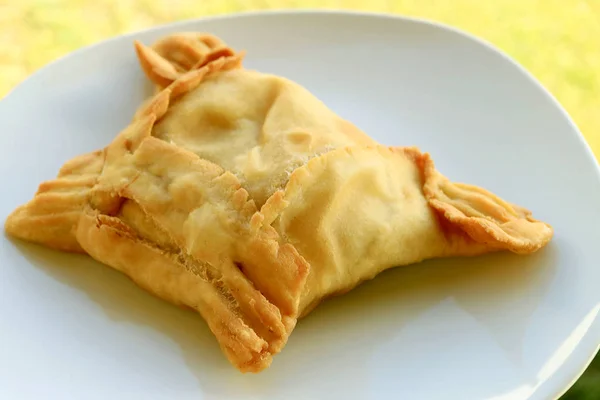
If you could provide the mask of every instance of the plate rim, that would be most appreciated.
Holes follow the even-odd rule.
[[[167,29],[174,29],[200,23],[233,20],[242,18],[285,17],[300,15],[307,16],[314,15],[336,17],[358,17],[370,19],[382,19],[421,24],[449,33],[454,34],[479,45],[501,57],[515,68],[533,84],[542,93],[549,99],[572,129],[584,152],[595,168],[595,174],[598,179],[597,183],[600,184],[600,163],[583,134],[571,116],[550,90],[543,85],[531,72],[506,52],[487,40],[455,26],[428,18],[381,12],[346,9],[312,8],[276,8],[274,9],[252,10],[230,13],[222,13],[194,18],[188,18],[156,25],[106,38],[71,51],[45,64],[30,74],[7,92],[0,100],[0,104],[4,101],[11,99],[22,86],[28,85],[47,69],[66,61],[70,58],[94,51],[96,47],[103,46],[128,38],[132,40],[146,34]],[[600,340],[595,350],[591,352],[589,358],[572,370],[564,370],[562,377],[569,379],[565,386],[561,385],[556,373],[563,368],[570,357],[566,358],[561,366],[556,370],[552,381],[557,383],[550,386],[552,396],[557,399],[564,395],[584,373],[596,356],[600,354]],[[600,320],[600,314],[597,314],[590,327]]]

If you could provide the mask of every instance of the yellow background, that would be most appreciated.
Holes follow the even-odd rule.
[[[278,8],[340,8],[395,13],[440,21],[460,28],[488,40],[512,56],[536,76],[559,100],[575,120],[597,156],[600,156],[600,0],[169,0],[0,0],[0,98],[30,74],[50,61],[80,47],[123,33],[177,20],[241,11]],[[600,399],[600,357],[597,357],[592,366],[564,399]]]

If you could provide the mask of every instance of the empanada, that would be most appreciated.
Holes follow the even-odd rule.
[[[204,317],[229,360],[242,371],[258,372],[271,364],[272,356],[281,350],[298,319],[327,297],[343,293],[388,268],[415,263],[428,258],[475,255],[504,249],[523,254],[537,251],[552,238],[552,227],[532,218],[531,213],[478,187],[450,182],[436,170],[430,157],[415,148],[383,147],[350,123],[338,117],[305,89],[283,78],[240,68],[241,57],[212,36],[180,34],[167,37],[150,48],[135,43],[143,70],[156,85],[158,93],[140,107],[132,122],[104,151],[79,157],[65,164],[56,180],[44,183],[32,201],[9,216],[5,228],[12,235],[64,250],[82,251],[129,276],[140,286],[170,302],[196,310]]]

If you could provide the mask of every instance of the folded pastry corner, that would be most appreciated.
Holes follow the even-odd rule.
[[[14,210],[7,218],[5,225],[6,232],[15,237],[25,240],[45,245],[58,250],[73,252],[84,252],[75,237],[75,228],[78,222],[83,206],[87,203],[88,195],[102,169],[104,157],[103,151],[96,151],[78,156],[64,164],[55,179],[41,183],[33,199],[27,203]]]
[[[136,52],[142,69],[148,78],[157,85],[158,90],[164,89],[188,71],[199,69],[217,60],[241,66],[244,53],[237,53],[217,37],[211,34],[190,32],[172,34],[158,40],[151,46],[146,46],[138,41],[134,41]]]
[[[510,204],[482,188],[452,182],[437,171],[429,155],[411,147],[383,147],[351,123],[336,115],[305,89],[284,78],[239,68],[242,57],[213,36],[188,33],[171,35],[149,47],[135,43],[141,66],[149,79],[157,85],[158,92],[140,106],[131,123],[104,150],[75,158],[65,165],[56,180],[43,184],[32,201],[16,210],[6,222],[6,230],[13,235],[64,250],[81,251],[127,275],[141,287],[163,299],[198,312],[205,319],[231,363],[242,371],[257,372],[269,366],[274,355],[282,350],[298,320],[327,297],[343,293],[384,270],[436,257],[467,256],[502,250],[524,254],[536,251],[552,239],[552,227],[533,218],[528,210]]]
[[[435,170],[434,164],[430,157],[426,154],[424,168],[425,184],[423,189],[431,207],[437,211],[447,222],[461,229],[477,242],[486,244],[492,248],[509,250],[515,253],[526,254],[539,250],[549,242],[553,235],[553,228],[548,224],[534,219],[530,211],[522,207],[507,202],[485,189],[471,185],[452,182]]]

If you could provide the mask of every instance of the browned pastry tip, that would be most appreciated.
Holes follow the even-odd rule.
[[[41,183],[33,199],[13,211],[7,218],[5,222],[5,231],[15,237],[44,245],[60,250],[72,252],[84,252],[75,237],[74,231],[83,208],[87,203],[89,193],[102,169],[104,158],[104,151],[96,151],[75,157],[63,165],[55,179],[47,181]]]
[[[492,247],[521,254],[526,254],[534,252],[545,246],[551,239],[553,235],[553,229],[549,224],[534,219],[530,210],[507,202],[496,195],[480,187],[472,185],[452,182],[437,171],[429,155],[424,155],[424,175],[425,179],[424,192],[431,206],[448,222],[460,228],[474,240],[478,242],[487,244]]]
[[[243,53],[237,53],[218,38],[210,34],[188,33],[177,33],[165,37],[157,41],[151,46],[147,46],[138,41],[134,42],[140,65],[147,77],[161,89],[167,87],[187,72],[198,69],[217,61],[234,64],[239,67],[243,58]]]

